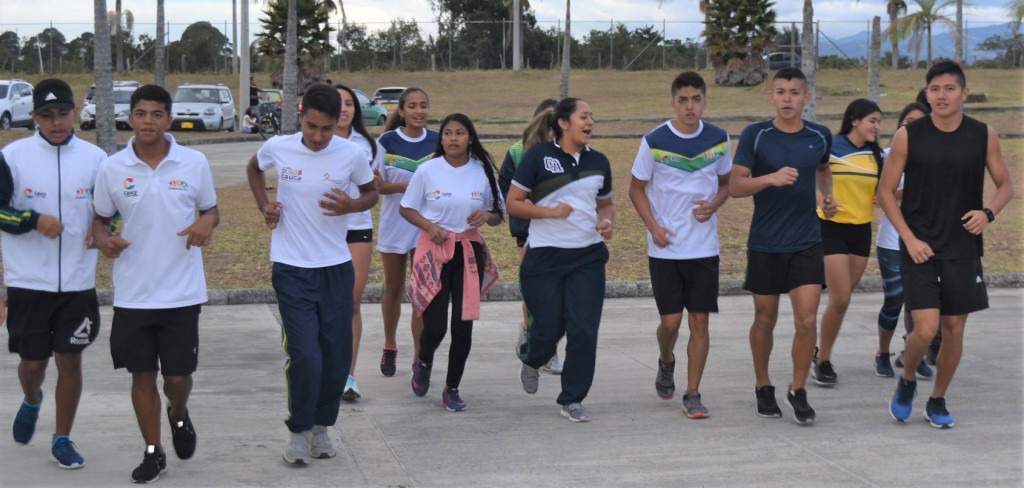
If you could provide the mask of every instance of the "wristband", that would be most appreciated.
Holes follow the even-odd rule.
[[[983,208],[982,210],[985,214],[987,216],[989,224],[995,220],[995,215],[993,211],[989,208]]]

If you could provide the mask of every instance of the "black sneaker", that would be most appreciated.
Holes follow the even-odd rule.
[[[670,363],[665,363],[658,359],[658,370],[656,376],[655,386],[658,396],[665,400],[670,400],[673,398],[675,389],[674,376],[675,359],[673,353],[673,361]]]
[[[777,403],[775,396],[775,388],[771,385],[755,388],[755,393],[757,404],[757,414],[762,417],[769,418],[778,418],[782,417],[782,412]]]
[[[183,460],[190,459],[194,454],[196,447],[197,439],[194,427],[190,419],[187,408],[184,418],[180,420],[171,420],[170,415],[171,407],[167,407],[168,420],[170,424],[173,443],[176,455]]]
[[[881,377],[891,378],[895,376],[894,371],[890,363],[890,359],[891,353],[877,353],[874,360],[875,374],[876,376]]]
[[[380,370],[382,375],[386,377],[393,377],[396,373],[397,369],[396,364],[398,350],[397,349],[384,348],[383,351],[380,364]]]
[[[787,394],[785,404],[793,409],[794,417],[795,421],[800,424],[809,424],[814,422],[815,418],[815,412],[808,403],[806,397],[806,390],[802,388],[795,391],[790,390]]]
[[[144,458],[142,462],[132,473],[132,481],[136,483],[151,483],[158,480],[160,475],[166,470],[166,454],[157,452],[156,446],[148,445],[144,453]]]
[[[817,364],[813,369],[815,383],[820,386],[830,387],[837,385],[837,375],[830,361],[826,360]]]

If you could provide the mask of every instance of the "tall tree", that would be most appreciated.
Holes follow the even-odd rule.
[[[871,40],[869,52],[868,75],[869,99],[877,103],[880,101],[880,68],[881,30],[880,25],[881,19],[879,16],[875,16],[872,21]]]
[[[329,33],[334,29],[330,26],[329,5],[316,0],[298,0],[296,5],[299,21],[297,27],[297,86],[301,89],[312,81],[322,77],[325,64],[334,50]],[[257,52],[279,69],[272,75],[272,79],[281,80],[283,68],[282,58],[285,54],[286,45],[283,41],[287,34],[287,0],[270,0],[260,20],[264,30],[257,35]]]
[[[164,0],[157,0],[157,19],[154,69],[155,73],[155,84],[164,87],[166,71],[166,62],[165,58],[166,46],[166,36]]]
[[[1018,34],[1022,21],[1024,18],[1024,0],[1007,0],[1006,6],[1011,20],[1010,24],[1011,30],[1011,36],[1014,36]]]
[[[751,86],[760,84],[767,79],[767,66],[761,55],[768,50],[776,31],[774,25],[776,14],[771,0],[716,0],[708,6],[709,20],[705,25],[707,47],[711,52],[712,65],[715,71],[715,81],[717,85],[732,86]]]
[[[954,36],[953,36],[955,44],[955,60],[958,64],[962,65],[964,61],[963,44],[964,44],[963,15],[964,0],[956,0],[955,29]]]
[[[288,4],[287,18],[285,55],[283,71],[282,129],[284,133],[289,134],[294,132],[297,126],[297,116],[292,107],[297,107],[297,87],[298,65],[297,53],[298,47],[298,39],[297,35],[298,27],[297,0],[287,0]]]
[[[117,146],[114,121],[113,78],[111,63],[111,36],[107,13],[106,0],[94,0],[94,66],[96,118],[97,145],[109,154],[113,154],[117,150]]]
[[[804,0],[802,29],[801,68],[806,77],[806,88],[812,95],[810,101],[804,106],[803,117],[807,120],[812,121],[816,121],[816,70],[817,66],[816,51],[814,43],[813,26],[813,9],[812,0]]]
[[[15,72],[15,66],[20,50],[20,40],[16,32],[12,31],[5,31],[0,36],[0,71],[7,70],[8,63],[10,66],[10,71]]]
[[[569,89],[570,61],[570,50],[572,41],[571,34],[571,19],[570,15],[571,7],[571,0],[566,0],[566,14],[561,65],[560,92],[560,98],[567,98]]]
[[[939,23],[947,26],[952,32],[956,31],[955,22],[942,12],[959,0],[914,0],[919,10],[905,16],[896,22],[896,31],[900,39],[904,39],[911,35],[913,45],[915,49],[915,68],[918,62],[921,39],[925,39],[927,43],[927,67],[932,66],[932,28],[934,24]]]
[[[115,32],[116,54],[116,69],[119,73],[123,73],[125,71],[122,30],[122,0],[115,0]]]
[[[892,28],[897,24],[897,17],[902,13],[906,13],[907,9],[907,3],[903,0],[888,0],[886,10],[889,17],[889,24],[890,28],[886,31],[891,43],[891,66],[894,70],[899,68],[899,38],[896,34],[896,29]]]

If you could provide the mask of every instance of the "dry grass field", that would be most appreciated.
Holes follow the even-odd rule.
[[[607,154],[613,165],[617,217],[608,270],[609,280],[647,280],[645,228],[633,210],[626,191],[639,136],[673,114],[669,106],[669,87],[675,71],[625,72],[621,71],[574,71],[570,84],[570,94],[589,100],[595,111],[597,122],[592,147]],[[331,78],[371,93],[380,85],[420,86],[430,94],[432,119],[439,119],[451,112],[464,112],[476,120],[481,133],[514,140],[539,99],[558,96],[558,73],[554,71],[527,71],[519,73],[493,71],[483,72],[413,73],[398,72],[332,73]],[[213,288],[269,287],[270,266],[267,261],[269,235],[255,209],[247,187],[229,187],[218,190],[222,219],[213,244],[204,251],[209,285]],[[1022,196],[1024,189],[1024,138],[1002,139],[1003,154],[1014,178],[1017,195],[987,234],[985,265],[988,273],[1024,271],[1024,241],[1022,237]],[[968,105],[968,109],[1014,107],[1007,111],[975,113],[976,117],[993,125],[1000,134],[1024,134],[1024,72],[1003,70],[969,70],[968,83],[973,93],[986,93],[988,102]],[[748,122],[737,117],[765,118],[772,114],[765,87],[731,88],[709,86],[709,106],[704,118],[725,127],[731,134],[738,134]],[[837,131],[838,116],[852,99],[866,96],[866,70],[826,70],[818,73],[817,106],[820,121]],[[741,278],[745,264],[745,242],[752,206],[751,198],[731,200],[719,212],[723,278]],[[883,133],[890,133],[895,128],[895,115],[924,83],[924,71],[886,71],[882,73],[883,95],[880,106],[888,114],[883,121]],[[484,230],[505,281],[517,281],[515,247],[504,226]],[[170,75],[167,88],[172,89],[182,82],[238,84],[228,76],[202,75],[194,76]],[[238,133],[174,133],[181,141],[238,138]],[[92,82],[91,76],[73,75],[66,78],[81,97]],[[499,164],[510,141],[488,142],[487,147]],[[100,260],[98,286],[110,287],[110,263]],[[28,134],[25,130],[0,131],[0,146]],[[374,284],[383,281],[379,260],[375,253],[369,281]],[[116,79],[152,80],[150,73],[129,73]],[[119,132],[119,143],[126,143],[131,132]],[[866,274],[878,274],[873,258]],[[268,78],[257,74],[257,83],[266,87]],[[94,132],[85,132],[81,137],[94,141]]]

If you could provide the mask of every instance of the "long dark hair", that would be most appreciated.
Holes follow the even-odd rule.
[[[469,117],[461,113],[454,113],[445,117],[440,124],[439,133],[443,134],[446,125],[452,122],[460,123],[467,129],[470,140],[468,151],[471,157],[481,161],[492,192],[492,212],[503,215],[501,207],[501,196],[495,176],[496,170],[491,154],[485,149],[478,136],[475,128]],[[445,155],[443,137],[439,137],[434,154],[440,156]]]
[[[416,87],[408,87],[399,94],[397,107],[389,116],[383,129],[384,132],[394,130],[401,126],[405,126],[406,121],[398,112],[403,110],[408,97],[411,93],[422,93],[427,99],[429,106],[429,97],[423,89]]]
[[[864,118],[876,112],[882,114],[879,106],[873,101],[866,99],[854,99],[847,107],[844,113],[839,134],[842,135],[848,135],[853,129],[853,122]],[[875,159],[880,174],[884,160],[882,148],[879,144],[876,136],[876,141],[866,141],[866,145],[871,149]]]
[[[563,134],[563,130],[558,123],[558,120],[563,120],[570,121],[570,116],[576,111],[577,103],[582,100],[580,98],[567,97],[560,100],[548,118],[550,127],[556,140],[560,140]]]
[[[350,129],[354,130],[364,137],[369,142],[371,149],[374,160],[377,154],[377,145],[374,138],[370,135],[366,128],[363,120],[362,113],[358,98],[353,90],[349,87],[342,84],[334,84],[333,87],[337,90],[343,90],[347,92],[353,101],[354,109],[354,114]]]

